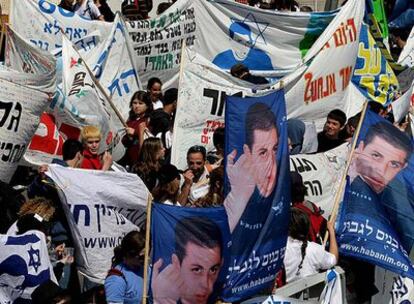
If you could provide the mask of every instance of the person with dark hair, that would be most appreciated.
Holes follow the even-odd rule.
[[[147,87],[147,91],[153,104],[153,108],[154,110],[158,109],[163,108],[162,98],[162,83],[160,79],[156,77],[155,77],[148,79]]]
[[[388,111],[387,107],[385,107],[381,104],[377,102],[373,101],[370,101],[368,104],[368,109],[375,113],[384,118],[386,118]]]
[[[231,188],[224,202],[229,220],[230,231],[234,230],[239,222],[253,194],[258,195],[263,199],[270,197],[275,188],[277,180],[277,160],[276,158],[279,138],[275,115],[269,107],[262,103],[256,103],[249,107],[246,116],[245,123],[246,137],[242,155],[234,163],[237,153],[234,149],[227,157],[227,173]],[[258,201],[261,199],[256,199],[252,201]]]
[[[215,148],[215,151],[212,151],[207,154],[207,160],[209,165],[212,166],[212,169],[219,167],[222,163],[222,161],[224,157],[224,153],[225,133],[225,128],[223,127],[219,127],[213,131],[213,144]]]
[[[408,136],[388,122],[379,122],[369,127],[365,139],[360,141],[357,148],[352,162],[350,175],[354,177],[353,183],[366,183],[374,193],[379,194],[385,189],[390,181],[402,170],[407,167],[408,161],[413,151],[413,147],[411,141]]]
[[[291,183],[291,196],[292,206],[299,209],[303,211],[309,216],[310,224],[308,236],[308,240],[321,244],[326,231],[327,220],[321,215],[325,212],[322,209],[312,202],[304,198],[307,194],[307,189],[303,182],[302,176],[295,171],[290,171]]]
[[[292,208],[289,228],[288,239],[284,260],[284,264],[286,275],[286,282],[289,283],[304,277],[318,273],[319,271],[328,269],[336,265],[339,259],[338,248],[335,235],[334,224],[329,221],[327,226],[329,234],[329,252],[326,252],[324,247],[314,242],[309,242],[308,237],[310,222],[306,213],[300,209]]]
[[[152,190],[152,194],[155,202],[161,203],[169,205],[178,205],[178,196],[180,184],[180,173],[175,166],[170,164],[166,164],[161,167],[157,173],[158,178],[158,182],[154,189]]]
[[[206,304],[212,292],[222,265],[223,248],[221,231],[218,225],[208,218],[200,217],[187,217],[178,221],[175,227],[175,252],[172,256],[172,263],[160,271],[164,260],[160,259],[154,264],[151,286],[155,303],[174,303],[178,301],[184,304]]]
[[[295,155],[301,153],[302,148],[304,140],[304,136],[306,129],[305,123],[302,121],[298,119],[288,119],[287,122],[287,126],[289,145],[289,151],[290,155]]]
[[[209,178],[209,190],[207,194],[203,197],[195,201],[193,205],[197,207],[217,207],[223,205],[224,197],[224,166],[220,166],[211,171]]]
[[[130,108],[129,117],[127,121],[126,135],[123,137],[122,142],[126,149],[125,155],[121,162],[123,165],[127,165],[131,167],[138,161],[140,150],[143,144],[144,140],[144,134],[147,127],[148,122],[148,118],[153,109],[153,105],[150,98],[148,93],[144,91],[138,91],[133,94],[129,106]]]
[[[348,120],[345,126],[341,131],[338,137],[345,141],[351,141],[356,130],[358,126],[360,120],[361,114],[361,112],[359,113],[348,119]]]
[[[345,142],[339,138],[339,133],[344,127],[346,123],[347,119],[346,114],[342,111],[338,109],[333,109],[328,115],[322,132],[318,133],[318,146],[317,153],[325,152],[334,148],[340,145]]]
[[[145,139],[140,153],[139,160],[134,166],[132,170],[135,173],[140,177],[147,187],[149,191],[152,191],[156,184],[157,177],[157,173],[161,166],[161,163],[164,158],[165,154],[165,149],[162,144],[161,140],[158,138],[152,137]]]
[[[206,166],[206,149],[202,146],[197,145],[189,148],[187,152],[187,161],[188,169],[183,173],[184,180],[181,186],[181,191],[179,197],[179,202],[181,206],[185,206],[189,203],[191,204],[198,199],[204,196],[208,193],[209,187],[209,172]]]
[[[231,67],[230,72],[232,76],[251,83],[254,84],[268,84],[269,82],[264,77],[251,75],[249,70],[245,65],[241,63],[237,63]]]
[[[160,15],[166,11],[172,4],[173,3],[166,2],[163,2],[159,3],[159,4],[157,8],[156,14],[159,15]]]
[[[74,8],[74,0],[61,0],[58,6],[68,11],[73,12]]]
[[[120,246],[115,247],[114,252],[114,256],[112,260],[112,267],[109,271],[105,281],[105,289],[106,301],[109,303],[117,303],[132,304],[141,303],[143,292],[143,271],[145,243],[145,236],[144,232],[132,231],[125,235],[121,242]]]
[[[106,0],[94,0],[95,5],[97,6],[100,12],[104,18],[104,21],[109,22],[113,22],[115,18],[115,14],[112,11]]]

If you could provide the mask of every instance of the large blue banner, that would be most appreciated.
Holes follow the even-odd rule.
[[[229,241],[229,231],[226,213],[224,208],[187,208],[154,203],[152,211],[152,225],[151,229],[152,247],[152,262],[151,289],[154,303],[195,303],[199,304],[214,303],[222,289],[225,278],[227,248]]]
[[[283,90],[260,97],[244,98],[231,96],[227,97],[225,118],[226,124],[225,145],[226,162],[225,189],[226,197],[224,203],[228,218],[231,233],[230,258],[223,294],[225,301],[233,302],[252,296],[265,289],[269,292],[274,285],[275,277],[283,262],[287,237],[290,199],[289,164],[285,102]]]
[[[414,268],[407,254],[411,249],[414,243],[414,180],[413,175],[414,161],[412,156],[413,148],[412,141],[409,137],[383,118],[369,111],[365,117],[347,178],[348,180],[338,222],[338,235],[339,249],[341,254],[364,260],[407,277],[414,278]]]

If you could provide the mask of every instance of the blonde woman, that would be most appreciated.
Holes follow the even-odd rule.
[[[112,157],[110,153],[106,151],[101,155],[97,154],[99,153],[100,142],[102,137],[99,129],[95,126],[85,126],[81,132],[81,137],[84,148],[83,153],[84,158],[81,164],[81,168],[86,169],[90,169],[108,171],[112,164]]]

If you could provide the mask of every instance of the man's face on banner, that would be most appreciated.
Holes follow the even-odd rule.
[[[276,128],[274,127],[269,130],[254,130],[253,136],[254,140],[251,148],[252,164],[254,169],[255,181],[261,196],[268,197],[274,189],[276,184],[277,168],[277,163],[276,156],[278,145],[278,134]]]
[[[376,135],[371,142],[365,146],[363,141],[360,142],[357,151],[358,155],[356,159],[356,171],[361,177],[370,187],[375,193],[381,193],[392,179],[407,165],[406,160],[408,157],[407,152],[400,148],[395,147],[384,139]]]
[[[219,246],[211,248],[203,247],[190,242],[185,246],[186,254],[181,263],[180,271],[180,275],[183,281],[184,289],[181,294],[181,301],[185,304],[205,304],[213,290],[214,285],[218,277],[221,265],[221,250]]]

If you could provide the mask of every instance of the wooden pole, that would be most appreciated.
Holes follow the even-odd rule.
[[[344,188],[345,188],[346,179],[352,160],[357,142],[359,135],[365,116],[367,108],[368,103],[369,102],[365,101],[362,111],[358,126],[354,134],[354,137],[349,155],[347,160],[345,169],[341,179],[340,185],[335,197],[333,206],[329,222],[335,222],[337,215]],[[324,238],[324,246],[328,239],[328,231],[326,231]]]
[[[143,278],[143,293],[142,304],[146,304],[147,302],[148,295],[147,294],[148,276],[149,262],[150,240],[151,219],[152,203],[153,199],[151,194],[149,192],[149,196],[147,202],[146,234],[145,245],[144,269]]]
[[[121,122],[124,127],[128,127],[122,115],[113,103],[111,98],[108,95],[103,87],[90,69],[86,62],[82,57],[80,54],[72,44],[72,46],[75,51],[84,64],[84,65],[88,72],[94,83],[104,96],[107,101],[108,102],[118,118]],[[63,34],[67,40],[70,41],[67,37],[61,27],[62,36]]]

